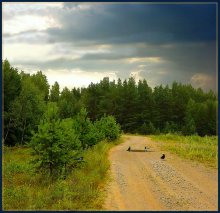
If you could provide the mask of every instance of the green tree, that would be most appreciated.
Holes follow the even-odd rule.
[[[155,118],[153,119],[156,127],[160,129],[161,131],[164,129],[166,122],[168,122],[171,120],[172,116],[172,108],[173,104],[172,99],[172,95],[171,91],[168,86],[164,87],[164,89],[162,85],[154,88],[154,94],[153,92],[155,103],[155,110],[156,112],[154,114]]]
[[[18,70],[12,67],[11,66],[8,60],[4,60],[2,63],[3,79],[4,83],[3,84],[3,89],[4,105],[3,109],[4,111],[3,115],[4,123],[4,136],[3,136],[5,144],[13,144],[13,141],[9,141],[8,139],[8,135],[10,135],[13,126],[12,107],[13,103],[15,100],[19,95],[21,91],[21,78],[18,72]]]
[[[66,86],[61,93],[58,103],[59,111],[60,118],[69,118],[75,116],[80,110],[80,103],[72,90],[71,92]]]
[[[24,144],[24,142],[29,140],[29,138],[31,135],[31,130],[35,130],[37,126],[45,109],[45,106],[43,98],[39,90],[34,84],[32,81],[31,77],[28,75],[24,75],[22,79],[22,88],[20,93],[18,97],[13,101],[9,115],[11,120],[9,128],[7,130],[7,134],[5,140],[6,144],[16,144],[14,143]]]
[[[187,104],[185,116],[184,121],[185,123],[182,129],[182,133],[185,135],[189,135],[196,134],[196,125],[194,119],[195,108],[196,109],[195,105],[195,101],[191,99],[190,99]]]
[[[150,121],[148,122],[146,123],[148,124],[145,123],[140,127],[139,132],[141,134],[147,135],[150,134],[155,134],[156,130],[152,122]]]
[[[112,116],[103,116],[101,119],[95,122],[95,126],[100,133],[104,136],[103,139],[105,138],[106,139],[110,141],[112,141],[118,139],[120,135],[120,127],[117,123],[114,117]]]
[[[3,72],[3,79],[4,83],[3,86],[4,86],[3,90],[4,96],[4,111],[7,112],[9,111],[10,106],[11,102],[15,100],[16,97],[20,94],[21,88],[21,78],[18,72],[18,70],[12,67],[11,66],[8,60],[4,60],[2,64]]]
[[[138,96],[137,107],[138,121],[139,127],[141,123],[143,123],[142,128],[145,128],[147,122],[151,121],[151,123],[154,119],[154,104],[152,90],[148,85],[146,80],[144,79],[143,81],[139,81],[138,84]],[[144,124],[145,122],[145,126]]]
[[[196,134],[196,128],[195,123],[193,119],[194,118],[186,117],[185,122],[186,123],[182,130],[183,135],[192,135]]]
[[[217,135],[217,116],[218,102],[213,100],[208,100],[206,101],[207,107],[207,115],[208,119],[209,119],[207,123],[207,127],[209,131],[208,135]]]
[[[89,146],[88,137],[88,133],[89,135],[91,130],[92,124],[89,118],[88,119],[88,114],[85,108],[82,108],[78,114],[74,117],[73,127],[78,134],[79,136],[79,140],[80,140],[82,144],[82,148],[85,149]]]
[[[47,77],[41,72],[43,71],[38,71],[37,73],[32,75],[31,77],[33,82],[35,85],[39,90],[42,94],[44,101],[48,101],[49,95],[49,88],[50,88],[49,84],[47,80]]]
[[[97,118],[101,118],[104,114],[113,115],[115,114],[116,106],[116,95],[115,90],[116,88],[115,81],[111,82],[109,82],[109,78],[107,77],[105,77],[97,86],[97,88],[99,92],[99,98],[97,110]]]
[[[58,113],[58,107],[53,103],[49,103],[48,108],[44,116],[44,118],[40,123],[38,127],[38,132],[34,133],[29,145],[33,150],[33,154],[35,157],[34,163],[35,163],[37,169],[45,173],[49,173],[51,177],[60,177],[64,172],[66,176],[67,169],[73,162],[74,158],[78,153],[80,149],[81,145],[77,135],[74,131],[71,119],[67,120],[59,120],[57,115]]]
[[[123,128],[126,132],[134,133],[137,128],[137,120],[138,116],[137,107],[137,102],[138,98],[137,87],[134,78],[129,78],[127,82],[126,79],[123,83],[123,85],[122,100],[121,98],[123,109],[122,118],[122,124],[121,124]]]
[[[58,82],[55,82],[50,91],[50,101],[53,102],[58,102],[60,93],[60,90]]]
[[[98,104],[99,106],[100,96],[99,90],[97,85],[93,83],[91,83],[88,87],[88,88],[84,90],[82,97],[83,100],[82,100],[88,113],[89,118],[93,121],[95,121],[98,117],[97,112],[99,111]]]

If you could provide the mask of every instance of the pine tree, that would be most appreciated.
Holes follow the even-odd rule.
[[[195,110],[195,101],[191,99],[188,102],[186,109],[186,113],[184,114],[186,114],[184,120],[184,125],[182,129],[182,133],[185,135],[191,135],[196,134],[196,125],[194,119],[194,117],[192,117],[196,114],[194,114]]]
[[[58,102],[60,93],[60,90],[58,82],[55,82],[50,91],[50,99],[48,99],[52,102]]]
[[[53,103],[49,103],[48,108],[44,116],[44,118],[40,123],[38,127],[38,131],[34,134],[29,145],[33,150],[33,155],[35,156],[35,160],[33,162],[38,170],[42,172],[48,174],[49,172],[50,177],[59,177],[63,174],[62,172],[66,173],[68,166],[72,163],[74,158],[77,154],[80,149],[81,145],[77,135],[72,127],[72,120],[64,120],[62,121],[58,119],[58,107]]]

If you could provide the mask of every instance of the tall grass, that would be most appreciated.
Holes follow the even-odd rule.
[[[85,152],[84,155],[85,162],[81,164],[78,168],[74,169],[70,175],[64,181],[63,179],[52,181],[46,178],[40,174],[36,174],[30,161],[34,158],[30,154],[31,149],[22,147],[4,148],[3,165],[3,209],[6,210],[101,210],[103,204],[105,195],[103,191],[103,187],[108,178],[107,174],[110,164],[107,157],[110,148],[121,141],[118,141],[114,143],[101,142]]]
[[[192,135],[194,136],[183,136],[175,134],[166,134],[164,135],[152,135],[150,136],[153,140],[158,142],[163,150],[167,150],[180,156],[181,157],[192,160],[195,160],[204,164],[211,167],[218,168],[218,136],[207,136],[203,137]]]

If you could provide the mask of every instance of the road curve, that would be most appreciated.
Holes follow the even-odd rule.
[[[105,190],[106,190],[107,195],[104,207],[105,210],[142,210],[146,211],[153,210],[218,210],[218,184],[217,169],[206,168],[205,166],[194,162],[182,159],[175,155],[166,152],[161,152],[156,143],[146,137],[138,136],[124,136],[125,142],[111,149],[109,156],[111,164],[110,172],[111,178]],[[163,153],[167,156],[165,160],[161,160],[160,157]],[[131,147],[131,152],[126,151],[130,145]],[[145,145],[147,148],[147,152],[143,152]]]

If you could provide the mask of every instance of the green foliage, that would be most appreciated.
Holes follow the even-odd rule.
[[[58,102],[60,93],[59,86],[58,82],[55,82],[53,86],[52,84],[52,87],[50,91],[50,96],[49,100],[52,102]]]
[[[190,119],[186,119],[186,123],[184,127],[183,128],[182,133],[185,135],[192,135],[196,134],[196,128],[194,120],[192,118]]]
[[[30,210],[34,211],[41,210],[99,210],[103,209],[104,199],[102,187],[107,180],[107,173],[109,168],[108,153],[109,149],[115,144],[109,143],[101,142],[84,152],[84,158],[86,163],[81,166],[74,169],[65,180],[59,179],[51,181],[51,179],[47,178],[40,173],[34,173],[34,169],[30,161],[34,161],[35,157],[31,155],[31,148],[14,147],[12,148],[4,147],[3,170],[3,198],[2,202],[4,210]]]
[[[91,83],[88,87],[88,88],[84,90],[83,97],[82,95],[83,102],[88,112],[88,115],[92,121],[95,121],[97,119],[98,115],[97,115],[99,112],[98,105],[100,97],[99,90],[98,92],[98,88],[95,84]]]
[[[72,91],[65,87],[61,93],[58,103],[59,111],[60,118],[69,118],[75,116],[80,110],[80,103],[79,103],[76,91],[74,93],[74,90]]]
[[[4,88],[3,93],[4,91],[4,111],[8,111],[11,103],[19,94],[21,90],[21,78],[18,72],[18,70],[12,67],[11,66],[8,60],[4,60],[2,63],[3,74]]]
[[[126,80],[123,83],[119,78],[117,85],[114,81],[110,83],[108,78],[104,78],[100,83],[95,84],[91,84],[88,88],[83,90],[82,95],[82,101],[88,112],[88,116],[93,121],[101,118],[103,114],[114,116],[124,132],[134,133],[139,132],[142,134],[146,134],[148,127],[150,121],[156,130],[155,134],[161,132],[184,132],[184,134],[192,134],[197,133],[202,136],[216,134],[216,128],[217,104],[216,95],[211,91],[207,93],[204,92],[200,89],[195,89],[190,85],[184,85],[180,83],[174,82],[171,87],[162,85],[155,87],[153,91],[147,84],[146,80],[140,81],[136,84],[133,78]],[[191,107],[187,105],[190,100],[194,102]],[[194,125],[196,129],[194,132]]]
[[[153,124],[152,122],[148,122],[147,124],[145,123],[140,127],[138,132],[141,134],[146,135],[151,134],[155,134],[156,133],[156,129]]]
[[[127,132],[134,133],[136,128],[133,127],[137,126],[137,123],[138,112],[137,110],[138,92],[136,84],[134,78],[129,78],[127,82],[126,79],[123,83],[122,97],[123,113],[123,117],[122,128]]]
[[[59,82],[55,82],[51,89],[49,94],[49,85],[46,76],[40,71],[32,75],[21,72],[11,66],[7,60],[2,61],[4,77],[4,143],[7,145],[23,144],[29,141],[31,136],[31,130],[36,131],[38,125],[45,111],[45,106],[49,100],[58,104],[58,119],[74,118],[83,106],[87,111],[87,117],[85,121],[79,121],[79,124],[74,124],[84,148],[96,143],[104,137],[93,125],[96,120],[101,119],[104,114],[114,116],[124,132],[147,134],[160,133],[177,132],[185,134],[197,134],[201,136],[217,134],[217,95],[210,91],[206,93],[201,89],[196,89],[189,85],[184,85],[180,83],[174,82],[171,87],[167,86],[157,86],[152,90],[148,85],[146,80],[140,80],[137,85],[133,77],[123,81],[118,78],[118,82],[110,81],[108,77],[103,78],[99,83],[92,83],[86,88],[69,90],[68,88],[64,88],[60,95]]]
[[[4,96],[3,94],[4,100],[4,115],[3,113],[4,121],[4,140],[5,144],[12,144],[12,145],[16,143],[15,142],[13,139],[12,143],[10,143],[10,140],[8,140],[8,136],[9,136],[11,140],[11,132],[12,125],[13,127],[12,120],[13,120],[11,116],[12,110],[11,108],[14,101],[19,95],[21,90],[21,77],[18,72],[18,70],[12,67],[11,66],[8,60],[4,60],[2,63],[2,67],[3,79],[4,83],[3,84],[3,88]]]
[[[165,126],[162,132],[165,133],[173,133],[178,131],[178,129],[177,125],[173,122],[172,121],[170,122],[167,121],[165,124]]]
[[[78,134],[79,136],[79,140],[81,141],[83,149],[87,148],[90,145],[91,141],[88,141],[89,135],[91,135],[90,131],[92,131],[92,124],[87,114],[88,114],[85,108],[82,108],[75,118],[74,119],[73,123],[73,127]]]
[[[172,103],[173,105],[172,98],[172,91],[167,85],[164,89],[162,86],[159,86],[154,88],[154,92],[153,95],[155,103],[155,113],[154,111],[155,116],[154,120],[155,126],[161,130],[161,132],[164,128],[167,122],[171,121],[172,117]]]
[[[148,129],[146,123],[143,123],[141,127],[139,128],[138,133],[145,135],[149,134],[148,133]]]
[[[29,145],[34,151],[33,153],[36,157],[34,162],[37,166],[38,169],[44,172],[48,173],[52,176],[56,177],[62,175],[62,171],[67,172],[67,168],[73,163],[74,157],[78,154],[81,145],[77,135],[72,127],[72,120],[61,120],[57,119],[57,115],[58,109],[55,104],[50,104],[46,113],[45,119],[40,122],[37,133],[34,134]]]
[[[50,88],[48,81],[47,82],[47,77],[41,72],[43,71],[38,71],[37,73],[32,75],[31,77],[33,82],[35,85],[39,90],[42,94],[44,100],[47,101],[48,101],[49,95],[49,86]]]
[[[112,141],[118,139],[120,135],[120,127],[116,122],[115,118],[112,116],[104,116],[99,120],[95,122],[95,126],[98,132],[99,131],[101,135],[101,137],[103,137],[107,139],[107,140]]]
[[[73,127],[78,134],[79,136],[79,140],[81,141],[83,149],[85,149],[96,144],[101,141],[105,139],[109,140],[110,141],[118,139],[120,135],[120,127],[116,122],[115,118],[112,116],[103,117],[99,120],[98,120],[93,124],[88,117],[88,114],[85,108],[82,108],[75,118],[74,116]]]
[[[45,109],[45,103],[42,95],[39,89],[35,85],[32,80],[31,76],[26,74],[22,73],[21,83],[22,87],[19,95],[11,103],[9,111],[6,114],[8,115],[9,119],[5,133],[5,143],[9,145],[13,145],[17,143],[24,144],[24,142],[29,140],[31,135],[31,131],[36,128]]]

